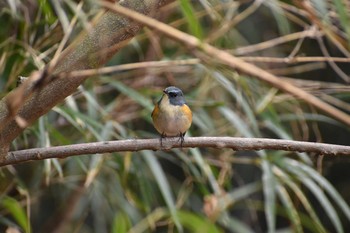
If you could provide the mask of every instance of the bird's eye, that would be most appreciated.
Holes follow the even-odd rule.
[[[176,97],[177,95],[178,94],[174,92],[170,92],[169,95],[171,97]]]

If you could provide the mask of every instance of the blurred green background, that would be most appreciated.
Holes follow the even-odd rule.
[[[61,160],[54,159],[3,167],[0,171],[0,232],[249,232],[350,232],[350,162],[349,158],[279,151],[238,152],[227,149],[193,149],[131,152],[72,157]],[[150,66],[146,68],[127,70],[112,74],[91,77],[60,105],[56,106],[14,141],[11,150],[110,140],[159,137],[151,122],[151,110],[166,86],[175,85],[184,91],[187,102],[194,114],[194,120],[188,136],[218,136],[261,137],[323,142],[350,145],[350,128],[291,96],[251,77],[247,77],[209,58],[198,60],[192,50],[154,31],[145,28],[109,61],[108,66],[149,61],[175,61],[167,67]],[[162,8],[158,16],[159,20],[255,64],[309,92],[350,114],[349,62],[327,62],[324,58],[339,57],[348,58],[350,45],[350,7],[347,1],[338,0],[288,1],[235,1],[203,0],[197,1],[179,0]],[[100,9],[94,0],[80,2],[72,0],[51,1],[45,0],[9,0],[0,2],[0,85],[2,97],[15,87],[18,76],[27,76],[34,70],[41,69],[51,60],[73,17],[78,16],[71,38],[71,42]]]

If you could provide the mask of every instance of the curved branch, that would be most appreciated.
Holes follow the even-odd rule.
[[[174,148],[208,147],[217,148],[230,148],[236,151],[257,150],[261,150],[265,149],[270,150],[280,150],[298,152],[302,152],[315,153],[325,155],[350,155],[350,146],[346,146],[330,144],[307,142],[276,139],[254,138],[224,137],[190,137],[186,138],[182,146],[180,140],[177,137],[173,138],[164,138],[161,145],[159,139],[132,139],[113,141],[86,143],[63,146],[59,146],[46,148],[38,148],[9,152],[7,156],[0,162],[0,166],[25,162],[33,160],[41,160],[53,158],[65,158],[71,156],[91,154],[97,154],[128,151],[153,150],[167,150]]]

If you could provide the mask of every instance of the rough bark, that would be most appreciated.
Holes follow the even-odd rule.
[[[42,86],[32,85],[25,91],[26,95],[22,98],[18,97],[23,95],[24,91],[20,92],[16,89],[4,97],[0,102],[0,157],[6,156],[10,144],[25,128],[20,126],[14,117],[22,119],[29,125],[36,121],[39,117],[45,114],[56,105],[61,102],[75,91],[77,87],[85,81],[87,77],[67,78],[54,79],[54,75],[59,73],[85,69],[96,68],[103,65],[122,47],[139,32],[143,25],[141,24],[109,11],[104,11],[95,21],[93,28],[88,32],[81,33],[69,47],[63,51],[56,65],[47,73],[38,73],[44,78],[51,77],[50,81]],[[152,17],[156,14],[157,10],[164,5],[175,0],[130,0],[128,1],[122,1],[120,4],[131,9]],[[9,108],[17,101],[19,102],[18,109]],[[39,74],[36,73],[30,76],[36,76]]]

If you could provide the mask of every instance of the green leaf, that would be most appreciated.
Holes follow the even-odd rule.
[[[350,45],[350,25],[349,8],[344,4],[343,0],[334,0],[335,8],[339,16],[340,22],[345,31],[347,38],[349,47]]]
[[[203,34],[201,26],[198,20],[198,17],[196,16],[191,4],[189,0],[180,0],[180,5],[183,13],[189,25],[189,29],[193,35],[197,37],[198,39],[202,39],[203,38]]]
[[[254,233],[254,231],[249,228],[245,223],[237,219],[230,216],[226,213],[224,213],[218,220],[219,223],[226,227],[226,228],[231,230],[231,232],[248,233]]]
[[[319,186],[310,178],[309,174],[304,171],[305,167],[303,170],[304,165],[303,164],[291,159],[286,158],[286,161],[288,161],[288,164],[287,169],[298,177],[299,177],[300,181],[311,191],[318,200],[321,205],[324,209],[325,213],[327,214],[337,231],[337,232],[342,233],[344,232],[341,222],[337,213],[333,206],[325,194],[323,189]]]
[[[308,188],[315,196],[319,201],[319,202],[323,207],[326,213],[329,217],[337,230],[337,232],[342,233],[344,232],[342,225],[336,211],[326,196],[321,188],[314,182],[310,179],[305,177],[302,181],[304,185],[308,187]]]
[[[54,107],[52,110],[64,117],[67,121],[71,124],[82,133],[84,133],[84,129],[82,125],[79,124],[73,114],[71,109],[60,106],[61,107]]]
[[[285,187],[284,187],[278,182],[276,182],[276,188],[279,198],[284,206],[290,220],[294,227],[294,232],[303,232],[303,231],[300,218],[297,211],[289,194]]]
[[[222,85],[222,87],[226,89],[242,108],[243,109],[246,116],[249,120],[250,126],[252,132],[244,128],[248,128],[244,122],[237,122],[236,126],[235,127],[239,126],[238,127],[242,126],[241,130],[240,128],[241,133],[248,131],[243,135],[247,137],[259,136],[259,129],[257,120],[254,112],[252,106],[250,106],[248,102],[244,97],[243,99],[242,93],[237,90],[240,89],[236,87],[233,82],[225,77],[222,73],[218,72],[213,72],[212,74],[215,79]],[[237,118],[241,121],[237,116],[234,118]],[[231,120],[232,123],[234,119]],[[226,107],[222,107],[220,108],[224,108]],[[244,123],[244,125],[241,124]]]
[[[250,195],[255,193],[261,190],[261,182],[257,182],[249,184],[239,187],[238,188],[219,199],[219,205],[224,210],[221,210],[221,214],[217,221],[228,229],[229,229],[233,232],[248,233],[252,233],[255,232],[248,227],[245,223],[240,220],[233,217],[227,212],[229,211],[224,211],[225,208],[226,210],[229,206],[234,204],[242,200],[246,200]]]
[[[169,210],[173,220],[179,232],[183,232],[183,229],[181,225],[179,220],[177,211],[172,193],[169,182],[166,180],[166,176],[159,163],[152,153],[149,151],[143,151],[141,152],[143,156],[143,157],[150,169],[153,174],[156,181]]]
[[[49,1],[52,3],[53,7],[55,10],[56,15],[57,15],[61,25],[65,33],[69,32],[68,31],[69,25],[69,21],[67,13],[64,9],[65,8],[61,5],[61,1]]]
[[[112,233],[124,233],[128,231],[130,229],[131,225],[131,224],[130,220],[126,214],[122,213],[118,213],[115,217],[113,221],[112,229]]]
[[[180,221],[186,229],[190,230],[185,232],[207,233],[218,233],[222,232],[217,228],[215,224],[206,219],[199,217],[198,214],[195,214],[183,211],[178,211],[178,216]]]
[[[142,219],[142,220],[137,222],[137,224],[130,229],[129,233],[139,233],[150,232],[152,231],[147,231],[148,228],[150,228],[150,226],[155,226],[157,222],[164,218],[169,216],[169,215],[168,211],[163,208],[157,208],[152,212],[147,215],[146,218]]]
[[[27,216],[25,211],[17,200],[13,198],[6,196],[2,199],[2,206],[10,212],[13,217],[17,222],[22,229],[24,229],[25,232],[30,232],[29,220]]]
[[[121,92],[125,95],[129,97],[137,102],[144,107],[150,110],[154,109],[153,108],[153,106],[152,102],[139,92],[133,89],[128,87],[122,83],[118,81],[106,78],[102,78],[103,82],[104,81],[115,88]]]
[[[265,4],[269,5],[269,6],[271,9],[272,13],[276,20],[277,26],[278,24],[279,31],[281,34],[286,35],[290,33],[290,25],[288,20],[283,10],[280,5],[279,1],[275,0],[271,0],[269,1],[265,1]]]
[[[235,202],[248,198],[248,196],[260,190],[261,188],[261,184],[260,182],[256,182],[254,183],[248,184],[240,187],[236,189],[232,192],[228,193],[228,197],[233,200],[231,201],[234,202]],[[225,198],[226,200],[226,197]]]
[[[329,23],[330,21],[329,14],[329,10],[327,4],[327,2],[323,0],[311,0],[312,7],[317,10],[316,11],[316,12],[319,18],[323,20],[322,21]]]
[[[220,186],[219,185],[210,167],[205,161],[199,149],[197,148],[190,148],[191,155],[192,154],[195,161],[201,169],[205,175],[208,179],[212,189],[212,191],[213,189],[215,194],[220,194],[221,192]]]
[[[263,181],[264,201],[265,199],[264,205],[265,213],[267,221],[268,231],[270,233],[271,233],[275,232],[276,228],[276,196],[275,189],[276,183],[274,175],[272,171],[272,167],[271,163],[267,160],[266,156],[263,156],[261,167],[263,172],[262,183]]]
[[[300,168],[306,173],[314,180],[318,183],[320,187],[325,190],[328,194],[344,213],[345,215],[348,219],[350,222],[350,208],[343,198],[327,179],[325,178],[315,170],[308,166],[297,161],[289,159],[286,159],[290,162],[289,163],[299,167]]]
[[[43,14],[48,22],[49,23],[51,24],[55,22],[56,18],[52,8],[51,9],[50,1],[46,0],[38,0],[40,8],[40,9],[43,13]]]
[[[310,217],[312,221],[312,222],[308,219],[309,220],[303,222],[304,225],[315,232],[326,233],[326,231],[320,221],[317,215],[306,196],[305,195],[298,185],[285,171],[281,169],[276,166],[274,166],[273,170],[275,174],[279,177],[281,182],[285,183],[294,193],[302,204]]]
[[[241,134],[246,137],[254,137],[254,136],[253,132],[251,132],[249,127],[243,119],[234,111],[227,107],[219,107],[219,112],[236,128],[239,132]]]

